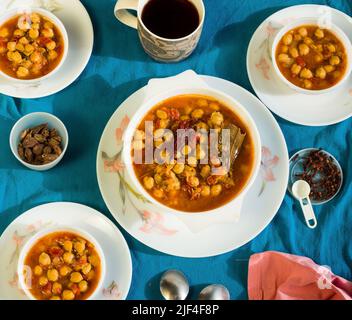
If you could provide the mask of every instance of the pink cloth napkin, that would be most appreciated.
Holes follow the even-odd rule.
[[[352,282],[333,274],[328,267],[315,264],[310,258],[272,251],[268,251],[261,253],[252,255],[249,262],[248,281],[248,294],[250,300],[352,300]]]

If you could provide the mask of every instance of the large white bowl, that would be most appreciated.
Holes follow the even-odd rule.
[[[100,257],[101,263],[101,272],[99,281],[94,291],[86,300],[93,300],[98,292],[101,290],[102,285],[104,281],[106,270],[106,263],[104,253],[100,245],[97,241],[92,235],[81,229],[62,226],[61,227],[49,228],[43,230],[39,232],[34,235],[26,242],[22,248],[19,256],[17,272],[18,274],[19,283],[21,287],[29,299],[33,300],[37,300],[32,294],[30,290],[31,289],[28,282],[28,275],[27,278],[24,274],[26,270],[28,273],[28,268],[25,264],[25,260],[29,252],[34,245],[42,238],[50,234],[58,232],[68,232],[73,233],[87,240],[94,245],[95,249]]]
[[[66,29],[64,25],[58,17],[51,12],[47,10],[40,8],[15,8],[17,9],[12,9],[4,12],[0,17],[0,27],[9,20],[14,17],[21,14],[26,13],[38,13],[45,17],[55,25],[59,30],[63,38],[64,42],[64,50],[63,55],[59,63],[52,71],[45,75],[41,77],[33,79],[20,79],[12,77],[0,70],[0,75],[4,77],[13,82],[24,84],[31,84],[40,82],[55,74],[62,66],[66,59],[68,52],[69,43],[68,36]]]
[[[185,214],[190,215],[190,212],[177,210],[166,206],[153,198],[144,188],[139,181],[135,173],[133,166],[131,154],[131,145],[135,131],[146,114],[154,107],[163,101],[169,98],[180,95],[193,94],[212,97],[221,102],[236,113],[248,127],[253,139],[255,152],[253,169],[247,182],[238,195],[229,202],[219,207],[212,210],[204,211],[200,212],[202,215],[218,213],[227,209],[231,210],[235,202],[242,199],[253,183],[259,171],[261,158],[261,141],[255,122],[245,108],[245,107],[231,97],[217,90],[209,88],[191,88],[168,90],[161,94],[152,97],[143,104],[136,112],[134,116],[131,120],[125,132],[122,158],[125,165],[127,173],[130,179],[139,192],[149,201],[158,207],[163,209],[164,211],[176,214]]]
[[[329,88],[321,90],[311,90],[305,89],[295,85],[291,82],[283,75],[278,66],[276,59],[276,50],[279,43],[284,35],[291,30],[304,25],[315,25],[320,26],[320,19],[314,18],[300,18],[302,19],[297,19],[292,23],[285,25],[276,35],[273,41],[271,54],[273,63],[274,69],[277,75],[286,85],[295,90],[301,93],[310,95],[327,93],[333,91],[337,89],[347,80],[351,73],[352,69],[352,46],[351,42],[345,33],[338,27],[334,24],[330,22],[330,26],[321,26],[323,29],[327,29],[331,32],[341,41],[345,48],[347,56],[347,67],[345,73],[339,82],[338,82],[333,86]]]

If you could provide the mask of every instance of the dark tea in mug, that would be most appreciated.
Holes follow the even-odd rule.
[[[185,37],[189,35],[196,30],[200,23],[200,19],[198,11],[194,4],[188,0],[150,0],[144,7],[142,14],[142,20],[146,28],[157,36],[169,39],[177,39]]]

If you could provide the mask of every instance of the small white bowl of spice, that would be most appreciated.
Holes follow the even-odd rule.
[[[19,119],[12,128],[10,135],[10,147],[12,152],[19,162],[30,169],[38,171],[43,171],[51,169],[59,163],[65,154],[68,144],[68,134],[65,126],[60,119],[51,114],[42,112],[34,112],[36,113],[31,113]]]

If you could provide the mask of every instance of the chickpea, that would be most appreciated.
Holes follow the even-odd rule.
[[[329,61],[329,63],[333,66],[339,65],[340,63],[340,58],[337,56],[332,56]]]
[[[64,240],[63,246],[64,250],[70,252],[71,252],[73,248],[73,244],[72,241],[68,240],[66,240],[65,242]]]
[[[313,40],[309,37],[305,37],[303,41],[304,41],[304,44],[309,45],[313,44]]]
[[[75,296],[73,292],[71,291],[73,290],[64,290],[62,294],[63,301],[64,300],[74,300]]]
[[[24,45],[20,43],[17,43],[16,46],[16,50],[21,51],[19,52],[23,52],[25,49]]]
[[[300,27],[302,28],[299,28],[298,32],[302,37],[306,37],[308,34],[308,32],[306,28],[304,27]]]
[[[74,259],[74,255],[70,252],[65,252],[63,255],[63,259],[65,263],[70,264],[72,263]]]
[[[295,34],[294,37],[294,41],[298,42],[302,40],[302,36],[299,34]]]
[[[156,184],[160,184],[163,180],[162,176],[159,174],[155,174],[154,177],[154,181],[155,179]]]
[[[154,186],[154,179],[151,177],[147,176],[143,178],[143,182],[144,186],[147,190],[151,190]]]
[[[202,188],[201,192],[201,196],[206,197],[208,197],[210,194],[210,187],[206,185],[205,184]]]
[[[205,112],[201,109],[196,109],[191,113],[193,114],[191,114],[194,119],[199,119],[203,117],[204,113]]]
[[[204,108],[208,107],[208,101],[205,99],[198,99],[197,101],[197,105],[200,107]]]
[[[60,275],[63,277],[67,276],[72,270],[71,268],[65,265],[61,267],[60,270]]]
[[[0,31],[0,37],[5,38],[7,38],[10,34],[8,29],[6,28],[1,28]]]
[[[187,165],[185,165],[184,171],[184,175],[187,177],[191,176],[195,176],[196,174],[196,169]]]
[[[199,184],[199,179],[195,176],[190,176],[187,178],[187,182],[189,186],[193,187],[197,187]]]
[[[20,66],[17,71],[16,73],[17,77],[22,78],[26,77],[27,75],[28,77],[29,71],[27,68]]]
[[[22,62],[22,58],[21,54],[17,51],[15,51],[14,53],[13,51],[11,58],[13,59],[11,59],[13,62],[18,64]]]
[[[95,276],[95,272],[96,271],[92,270],[88,273],[87,277],[86,275],[88,281],[92,280]]]
[[[297,49],[298,48],[292,47],[289,49],[289,52],[293,58],[297,58],[299,55],[299,53]]]
[[[23,37],[25,33],[23,30],[17,29],[14,31],[14,36],[17,37]]]
[[[139,151],[143,150],[145,146],[143,141],[141,140],[134,140],[132,144],[132,146],[134,150]]]
[[[33,52],[30,57],[30,60],[34,63],[39,63],[37,64],[41,63],[43,58],[40,52],[38,50],[34,52]]]
[[[16,49],[16,42],[8,42],[7,45],[7,49],[10,51],[15,51]]]
[[[206,165],[202,167],[200,174],[204,179],[208,177],[210,174],[211,169],[209,165]]]
[[[296,75],[297,75],[301,72],[301,68],[302,69],[300,65],[294,64],[293,64],[291,68],[291,72]]]
[[[215,102],[211,102],[209,105],[209,108],[212,110],[216,111],[220,110],[220,108],[219,104]]]
[[[310,50],[309,46],[307,44],[303,43],[299,45],[299,51],[301,56],[304,56],[309,54]]]
[[[33,23],[31,27],[31,28],[35,30],[39,30],[40,28],[40,24],[38,23]]]
[[[74,248],[78,254],[82,255],[84,253],[85,247],[86,249],[85,243],[82,242],[82,241],[78,241],[74,243]]]
[[[164,195],[164,193],[162,189],[156,189],[153,191],[153,195],[157,198],[162,198]]]
[[[134,134],[134,139],[137,140],[144,140],[145,138],[145,132],[142,130],[136,130]]]
[[[198,122],[196,125],[197,130],[200,130],[205,129],[203,130],[208,130],[209,127],[208,126],[205,122]]]
[[[300,77],[305,79],[309,79],[313,78],[313,74],[312,71],[306,68],[305,68],[301,71],[300,76]]]
[[[82,281],[78,284],[78,285],[80,292],[84,292],[83,293],[87,291],[88,289],[88,282],[84,280]]]
[[[176,163],[176,164],[173,168],[174,173],[179,174],[181,174],[184,170],[185,165],[182,163]]]
[[[24,51],[30,55],[34,50],[34,49],[33,45],[29,44],[25,45],[24,49],[25,49]]]
[[[41,276],[38,281],[38,282],[40,286],[44,286],[48,284],[48,278],[44,276]]]
[[[293,39],[293,37],[291,33],[287,33],[283,38],[282,40],[285,45],[290,45],[292,43]]]
[[[83,280],[83,275],[82,277],[81,273],[77,272],[73,272],[70,277],[70,281],[74,283],[78,283]]]
[[[181,121],[188,120],[190,119],[189,115],[183,115],[179,117],[181,118],[180,119]]]
[[[98,266],[100,261],[99,257],[95,255],[92,255],[88,257],[88,261],[95,267],[97,267]]]
[[[188,157],[187,161],[189,166],[193,167],[197,167],[198,162],[196,158],[197,157],[190,156],[192,157]]]
[[[285,45],[282,45],[281,48],[281,53],[288,53],[289,49],[289,47]]]
[[[58,280],[59,274],[57,270],[55,269],[49,269],[47,272],[47,276],[48,280],[54,282]]]
[[[57,52],[55,50],[51,50],[48,52],[48,56],[49,60],[55,60],[58,56]]]
[[[42,266],[47,266],[51,264],[51,259],[49,255],[47,254],[48,253],[42,252],[39,257],[39,264],[44,265]]]
[[[318,63],[323,61],[323,56],[320,52],[319,54],[316,54],[314,58],[315,62],[317,62]]]
[[[181,151],[183,155],[187,155],[191,153],[192,149],[189,145],[185,145],[182,149],[182,151]]]
[[[53,296],[49,299],[52,300],[60,300],[62,299],[58,296]]]
[[[330,51],[328,52],[335,53],[336,52],[336,48],[333,44],[329,43],[330,44],[327,44],[326,48]]]
[[[278,59],[279,62],[282,63],[288,64],[288,65],[292,63],[292,58],[290,58],[288,54],[279,54]]]
[[[36,13],[32,13],[30,17],[32,23],[40,23],[40,16]]]
[[[38,276],[42,275],[43,271],[42,267],[38,265],[37,266],[36,265],[34,269],[34,273],[37,277]]]
[[[92,270],[92,265],[90,263],[86,263],[86,264],[82,266],[82,273],[86,275]]]
[[[168,119],[168,115],[166,111],[162,110],[157,110],[156,112],[156,116],[160,119]]]
[[[213,112],[211,115],[210,120],[213,124],[217,126],[221,126],[224,120],[224,119],[223,115],[219,112]]]
[[[305,89],[311,89],[313,85],[311,81],[306,79],[305,79],[303,83]]]
[[[50,29],[43,29],[41,32],[42,36],[46,37],[47,38],[53,38],[54,36],[54,32],[53,30],[49,28]]]
[[[212,196],[216,196],[220,195],[220,194],[222,190],[222,186],[219,184],[215,185],[214,184],[211,188],[211,194]]]
[[[167,128],[169,124],[169,119],[160,119],[159,126],[161,128]]]
[[[334,71],[335,69],[335,67],[331,65],[325,65],[324,68],[327,73],[330,73]]]
[[[52,293],[55,294],[61,294],[62,290],[62,285],[60,283],[56,282],[54,282],[52,288]]]
[[[317,28],[314,34],[318,39],[320,39],[324,38],[324,31],[322,29],[318,28],[318,30]]]
[[[48,29],[52,29],[54,27],[53,23],[49,22],[51,21],[46,20],[44,24],[44,28]]]
[[[23,37],[19,39],[19,43],[23,44],[24,45],[28,44],[29,42],[29,40],[25,37]]]
[[[6,45],[2,44],[0,46],[0,54],[3,54],[7,52],[8,50]]]
[[[325,67],[319,67],[316,71],[316,76],[321,79],[325,79],[326,78],[326,74],[327,74],[325,69],[323,68]]]
[[[28,34],[31,39],[33,39],[33,40],[38,38],[39,36],[39,31],[36,29],[30,29]]]

